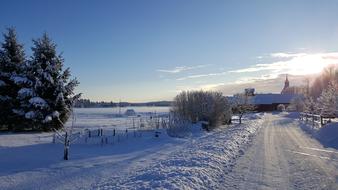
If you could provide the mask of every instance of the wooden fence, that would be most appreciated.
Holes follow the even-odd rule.
[[[300,120],[308,122],[312,122],[312,125],[318,124],[321,127],[327,124],[328,123],[330,123],[332,119],[336,118],[335,117],[331,117],[314,114],[306,113],[300,113]]]

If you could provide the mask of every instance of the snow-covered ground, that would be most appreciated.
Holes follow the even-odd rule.
[[[52,144],[52,133],[12,134],[0,134],[0,189],[163,189],[338,189],[338,153],[336,149],[326,147],[319,141],[302,130],[305,124],[298,120],[295,113],[271,113],[267,114],[256,114],[245,118],[242,125],[223,126],[209,133],[201,131],[200,126],[196,124],[190,136],[183,138],[174,138],[167,136],[163,128],[159,137],[155,137],[153,130],[139,132],[141,136],[131,133],[128,137],[121,132],[119,140],[111,138],[107,144],[99,144],[101,137],[94,137],[86,143],[83,138],[71,145],[69,161],[62,161],[63,148],[61,144]],[[321,133],[316,133],[329,138],[338,135],[331,133],[337,129],[336,124],[331,124]]]
[[[237,157],[243,154],[250,141],[251,137],[260,127],[264,119],[255,116],[256,120],[248,120],[242,125],[224,126],[214,131],[207,133],[202,131],[197,124],[190,137],[184,138],[174,138],[167,136],[163,130],[158,138],[154,136],[154,131],[144,131],[141,136],[132,136],[121,138],[120,141],[103,145],[95,144],[76,143],[71,146],[69,161],[62,161],[63,148],[61,144],[55,144],[51,143],[52,138],[51,133],[33,134],[0,134],[0,189],[138,189],[157,188],[180,189],[219,189],[223,187],[222,181],[233,166]]]
[[[139,126],[141,122],[150,117],[151,116],[163,116],[167,115],[169,111],[169,107],[149,107],[143,106],[145,107],[139,106],[141,107],[125,107],[117,108],[119,107],[109,108],[75,108],[73,113],[75,114],[76,118],[76,122],[75,126],[83,128],[123,128],[127,127],[130,128],[134,126]],[[127,109],[133,109],[139,117],[135,116],[136,117],[128,117],[123,115]],[[123,117],[115,117],[121,113]],[[69,120],[69,124],[72,122]]]
[[[253,144],[245,153],[245,155],[237,160],[232,172],[225,176],[223,189],[269,189],[273,190],[278,189],[327,189],[329,190],[338,189],[338,171],[338,150],[325,147],[315,139],[312,138],[299,127],[303,124],[295,118],[293,114],[281,113],[274,113],[265,115],[263,126],[259,133],[254,137]]]

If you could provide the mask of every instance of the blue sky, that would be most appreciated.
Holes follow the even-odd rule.
[[[241,91],[243,87],[256,87],[259,92],[278,92],[283,84],[280,75],[287,73],[297,75],[314,74],[324,65],[338,63],[338,1],[300,1],[296,0],[274,1],[256,1],[158,0],[121,0],[117,1],[109,0],[92,1],[86,0],[61,1],[37,0],[18,1],[14,0],[1,0],[0,28],[3,32],[8,25],[16,27],[20,41],[24,43],[29,56],[32,38],[40,37],[43,32],[47,32],[58,45],[58,51],[63,53],[65,64],[81,82],[78,91],[84,93],[84,98],[109,101],[135,101],[170,100],[181,90],[201,89],[222,90],[226,95]],[[267,81],[272,81],[270,85],[261,85]]]

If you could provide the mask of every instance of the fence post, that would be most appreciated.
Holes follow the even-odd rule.
[[[320,115],[320,118],[321,128],[323,124],[323,119],[322,115]]]
[[[53,137],[52,143],[53,141],[54,145],[56,141],[56,134],[54,132]]]
[[[314,129],[314,124],[315,120],[314,122],[315,118],[313,113],[312,116],[312,125]]]
[[[68,160],[69,158],[68,154],[69,156],[69,143],[68,136],[68,132],[66,132],[65,135],[65,139],[64,144],[65,142],[64,147],[64,160]]]

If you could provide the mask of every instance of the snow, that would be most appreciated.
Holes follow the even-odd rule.
[[[47,102],[43,99],[39,97],[34,97],[30,99],[29,102],[30,103],[36,107],[46,107],[48,106]]]
[[[15,82],[13,83],[20,84],[31,84],[32,83],[28,78],[19,76],[11,76],[11,80]]]
[[[160,136],[155,138],[153,130],[140,130],[134,136],[132,132],[128,136],[121,130],[117,132],[117,136],[113,139],[110,129],[104,129],[104,135],[109,135],[108,144],[100,145],[101,137],[94,137],[89,139],[84,135],[70,147],[70,161],[62,161],[63,147],[60,143],[52,144],[53,133],[11,134],[0,134],[0,143],[0,189],[132,189],[145,189],[154,188],[177,189],[219,189],[223,187],[221,182],[234,165],[236,159],[243,154],[256,131],[261,127],[262,120],[259,115],[249,118],[241,125],[223,126],[209,133],[202,131],[199,125],[194,125],[191,136],[184,138],[174,138],[167,136],[165,130],[159,130]]]
[[[0,87],[3,86],[7,85],[6,84],[4,81],[0,80]]]
[[[36,114],[34,111],[30,111],[26,113],[25,114],[25,118],[30,119],[31,119],[35,118]]]
[[[18,115],[22,115],[20,116],[25,115],[25,112],[23,110],[19,109],[12,109],[12,112]]]
[[[155,130],[130,130],[128,134],[121,128],[117,128],[115,137],[112,136],[112,128],[104,127],[103,137],[97,136],[97,130],[91,127],[92,137],[88,139],[88,129],[78,140],[71,144],[69,161],[62,161],[63,149],[62,143],[53,144],[53,133],[0,133],[0,189],[130,189],[337,189],[336,175],[338,177],[338,152],[334,149],[325,147],[318,141],[302,131],[299,127],[305,124],[297,120],[298,113],[275,112],[267,114],[252,114],[244,116],[242,125],[222,126],[210,132],[202,131],[199,124],[192,126],[191,135],[184,138],[170,138],[163,129],[157,130],[159,137],[155,137]],[[331,145],[337,142],[336,137],[338,133],[337,123],[330,123],[317,132],[318,139],[327,139]],[[107,137],[107,143],[102,144],[102,140]]]
[[[338,152],[334,149],[326,148],[319,142],[309,136],[300,129],[300,123],[296,119],[290,118],[288,114],[280,113],[265,114],[263,125],[261,129],[253,139],[252,145],[246,150],[244,155],[236,160],[236,164],[228,175],[224,176],[221,189],[243,190],[250,189],[296,189],[300,190],[305,189],[338,189],[337,177],[338,175],[338,162],[337,164]]]
[[[0,95],[0,100],[3,101],[9,100],[12,99],[8,96],[4,96]]]
[[[330,147],[338,149],[338,122],[336,121],[327,124],[321,127],[320,126],[312,127],[312,124],[310,120],[308,123],[299,121],[300,123],[301,128],[306,132],[308,133],[320,142],[326,147]]]
[[[60,115],[61,114],[57,111],[54,111],[52,114],[53,119],[54,118],[58,118]]]
[[[33,90],[30,88],[23,88],[19,90],[18,93],[19,98],[23,98],[31,96],[33,96]]]
[[[47,72],[43,72],[43,77],[52,84],[54,84],[54,81],[51,75],[49,75],[51,74]]]
[[[46,116],[44,120],[43,121],[44,123],[48,123],[48,122],[52,121],[52,116],[48,116],[50,115]]]

